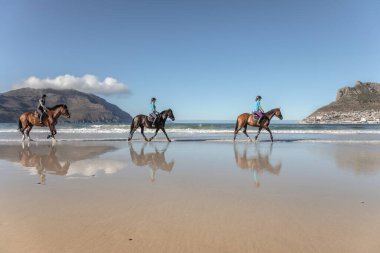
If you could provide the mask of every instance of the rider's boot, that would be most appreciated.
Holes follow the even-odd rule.
[[[261,124],[262,117],[260,117],[257,121],[257,126],[260,126]]]

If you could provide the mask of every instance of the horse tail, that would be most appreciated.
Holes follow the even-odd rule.
[[[18,130],[22,133],[23,133],[23,129],[21,120],[20,119],[19,117],[18,126]]]
[[[235,128],[235,134],[237,132],[239,123],[239,121],[237,118]]]
[[[135,126],[135,121],[134,123],[135,119],[134,117],[131,123],[130,132],[131,134]]]

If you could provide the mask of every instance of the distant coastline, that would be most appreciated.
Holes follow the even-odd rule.
[[[327,105],[320,108],[304,119],[299,122],[303,124],[380,124],[380,84],[372,82],[363,82],[357,81],[355,87],[345,87],[338,90],[335,101]]]

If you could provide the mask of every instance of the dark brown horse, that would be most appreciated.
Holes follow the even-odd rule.
[[[38,116],[36,112],[26,112],[22,114],[19,118],[18,126],[20,131],[23,135],[23,141],[27,136],[29,141],[30,139],[29,134],[33,127],[34,126],[38,126],[43,127],[48,126],[51,134],[47,136],[48,139],[52,137],[53,139],[57,132],[55,128],[59,117],[63,115],[68,118],[70,118],[70,114],[66,104],[60,104],[48,109],[49,109],[44,118],[41,125]]]
[[[269,125],[272,118],[275,116],[282,120],[283,118],[281,111],[279,108],[275,108],[265,113],[259,124],[258,124],[256,119],[255,119],[251,113],[244,113],[238,116],[235,128],[234,135],[234,141],[236,138],[236,136],[241,129],[243,128],[243,133],[248,137],[250,141],[252,141],[246,131],[247,131],[247,127],[248,125],[252,126],[257,127],[259,128],[256,137],[255,135],[255,139],[256,141],[260,133],[263,128],[267,130],[269,132],[271,140],[273,143],[273,138],[270,128],[269,130]]]
[[[173,122],[175,119],[174,115],[171,109],[170,109],[160,112],[158,117],[159,117],[156,121],[156,123],[154,127],[152,127],[152,122],[148,120],[148,116],[144,115],[138,115],[133,118],[131,125],[128,141],[132,140],[133,135],[136,130],[140,127],[141,129],[141,133],[146,141],[151,141],[157,134],[159,130],[163,130],[162,131],[165,135],[168,141],[171,142],[165,130],[165,125],[167,118],[170,118]],[[144,127],[152,129],[156,129],[155,134],[149,139],[145,136],[144,131]]]

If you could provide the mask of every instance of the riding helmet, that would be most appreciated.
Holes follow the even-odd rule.
[[[156,101],[156,99],[157,98],[153,97],[151,99],[152,103],[154,101]]]
[[[45,95],[47,94],[43,94],[42,96],[43,98],[48,96]]]
[[[259,95],[255,98],[257,99],[261,99],[263,98]]]

